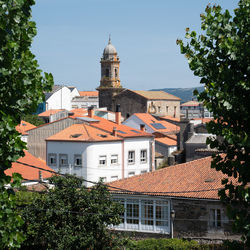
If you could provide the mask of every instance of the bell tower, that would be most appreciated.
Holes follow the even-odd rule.
[[[113,104],[113,97],[119,93],[123,90],[122,86],[120,82],[119,70],[120,64],[119,58],[117,54],[117,52],[115,48],[111,43],[111,39],[109,36],[109,40],[107,46],[104,48],[103,55],[100,62],[101,64],[101,76],[100,85],[97,89],[99,92],[99,107],[107,107],[108,110],[113,111],[114,111],[115,108]]]

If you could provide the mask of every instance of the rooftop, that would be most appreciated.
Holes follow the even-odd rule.
[[[22,175],[22,176],[25,180],[39,180],[39,169],[37,169],[15,162],[13,164],[12,162],[12,167],[9,169],[5,170],[5,174],[10,176],[14,173],[18,173]],[[48,170],[53,171],[53,169],[52,169],[46,165],[45,161],[41,160],[42,159],[37,158],[31,154],[27,151],[24,151],[25,155],[25,156],[18,159],[19,162],[27,164],[41,168],[45,170]],[[43,179],[46,179],[52,176],[53,174],[49,172],[41,170]]]
[[[21,122],[17,127],[16,125],[16,130],[23,135],[27,135],[29,133],[25,132],[31,129],[36,127],[36,126],[28,122],[21,120]]]
[[[180,98],[166,92],[162,91],[141,91],[129,90],[137,94],[142,96],[147,99],[151,100],[152,99],[160,99],[173,100],[177,100],[177,101],[181,100]]]
[[[168,133],[169,132],[175,131],[179,131],[179,127],[169,122],[162,120],[158,120],[151,115],[152,114],[146,113],[134,113],[133,115],[137,116],[141,121],[147,125],[156,132]]]
[[[212,158],[210,157],[200,159],[181,164],[168,167],[162,169],[136,176],[112,182],[109,185],[115,188],[110,188],[110,190],[115,193],[129,193],[136,194],[136,192],[153,195],[160,196],[183,197],[187,198],[210,199],[219,199],[218,194],[218,190],[223,187],[221,183],[221,179],[228,177],[221,172],[210,167]],[[126,189],[126,191],[120,191],[116,188]],[[233,183],[237,183],[235,179],[232,179]]]
[[[98,91],[79,91],[80,96],[87,96],[98,97]]]
[[[49,117],[49,116],[57,113],[61,111],[64,111],[66,109],[49,109],[51,110],[47,110],[37,115],[40,117]]]
[[[121,138],[114,136],[99,129],[98,129],[86,124],[74,124],[65,129],[53,135],[46,139],[46,141],[76,141],[85,142],[104,141],[114,141],[121,140]]]
[[[189,101],[182,104],[179,106],[198,106],[201,104],[199,102],[195,101],[191,100],[193,101]]]
[[[166,137],[162,137],[160,138],[155,138],[155,142],[156,141],[169,146],[177,146],[177,141],[173,139]]]

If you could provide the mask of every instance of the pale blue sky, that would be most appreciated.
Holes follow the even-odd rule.
[[[238,1],[230,0],[213,1],[203,0],[177,0],[173,1],[167,0],[42,0],[36,0],[37,4],[33,8],[33,20],[36,21],[38,33],[34,40],[32,50],[38,60],[41,70],[52,73],[56,84],[74,85],[80,90],[93,90],[99,86],[100,76],[100,59],[108,40],[108,36],[111,32],[112,43],[116,48],[121,61],[120,68],[120,76],[123,87],[138,90],[146,90],[154,88],[199,87],[199,79],[192,74],[184,57],[176,44],[176,38],[184,38],[186,26],[195,31],[200,31],[200,13],[203,13],[207,3],[218,3],[225,9],[229,9],[231,14],[236,7]]]

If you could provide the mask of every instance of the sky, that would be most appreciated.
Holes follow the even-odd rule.
[[[185,88],[201,86],[199,82],[199,78],[194,76],[188,65],[187,61],[176,44],[177,39],[184,39],[185,31],[187,27],[200,33],[200,14],[203,13],[207,4],[220,4],[223,9],[228,9],[232,15],[237,5],[237,0],[173,0],[55,0],[36,0],[36,4],[32,9],[32,15],[37,27],[37,35],[33,40],[32,51],[35,55],[42,70],[53,74],[55,84],[60,84],[77,87],[79,91],[94,90],[100,85],[100,60],[104,49],[108,42],[109,33],[111,36],[111,42],[115,47],[120,58],[120,79],[123,87],[135,90],[143,90],[167,88]]]

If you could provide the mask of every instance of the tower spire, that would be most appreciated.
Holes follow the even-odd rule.
[[[109,34],[109,39],[108,44],[111,44],[111,34]]]

